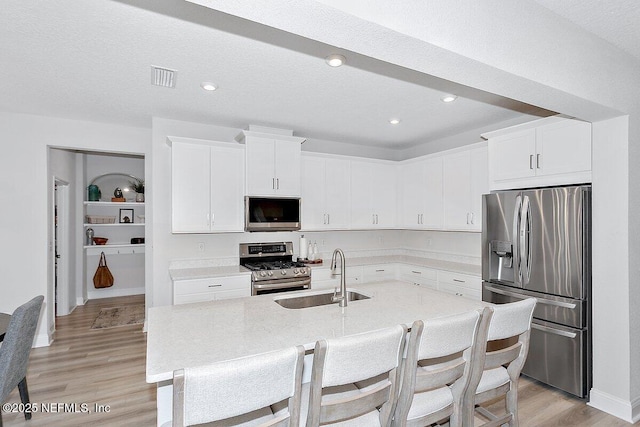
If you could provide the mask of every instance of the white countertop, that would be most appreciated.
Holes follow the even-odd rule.
[[[372,297],[371,299],[350,302],[347,307],[341,308],[336,304],[300,309],[286,309],[275,303],[274,299],[304,294],[323,293],[327,290],[293,292],[284,294],[255,296],[235,299],[149,308],[147,322],[147,343],[146,382],[153,383],[172,379],[173,371],[177,369],[202,365],[301,344],[308,350],[312,349],[318,339],[344,336],[400,324],[410,325],[416,319],[427,319],[455,314],[482,307],[486,303],[428,289],[399,281],[381,283],[361,284],[350,288]]]
[[[481,276],[481,265],[456,262],[427,258],[402,255],[389,255],[387,256],[355,257],[347,257],[346,262],[347,267],[352,266],[359,266],[379,264],[398,263],[413,265],[471,275]],[[169,273],[173,281],[241,275],[250,275],[250,270],[238,265],[227,266],[190,267],[180,268],[170,268]],[[320,268],[329,268],[330,260],[324,260],[322,264],[314,265],[310,265],[313,269]]]

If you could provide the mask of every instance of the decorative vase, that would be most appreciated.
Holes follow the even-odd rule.
[[[136,193],[136,202],[145,202],[144,193]]]

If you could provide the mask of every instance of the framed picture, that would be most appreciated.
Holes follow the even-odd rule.
[[[133,223],[134,221],[134,209],[120,209],[119,212],[119,222],[122,223]]]

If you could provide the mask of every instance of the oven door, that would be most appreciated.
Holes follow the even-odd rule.
[[[260,281],[252,281],[252,295],[259,295],[294,291],[310,289],[311,280],[309,276],[304,278],[284,279],[279,279]]]

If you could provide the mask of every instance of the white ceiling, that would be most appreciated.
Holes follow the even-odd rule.
[[[54,2],[27,0],[5,0],[0,15],[0,110],[150,127],[152,116],[244,128],[251,124],[292,129],[300,136],[387,148],[405,148],[495,123],[521,118],[523,113],[546,115],[550,112],[445,81],[398,68],[347,52],[347,66],[332,68],[325,64],[324,56],[340,50],[322,44],[283,33],[178,0],[160,0],[152,2],[141,0],[61,0]],[[639,23],[636,1],[620,2],[625,8],[612,7],[597,0],[564,2],[562,8],[551,0],[536,0],[541,4],[594,31],[602,37],[640,57],[639,25],[627,25],[629,19]],[[177,88],[169,89],[150,85],[152,64],[177,70]],[[459,95],[459,100],[450,104],[441,103],[440,98],[447,91]],[[220,87],[214,92],[205,92],[199,87],[202,81],[212,81]],[[396,127],[387,123],[392,116],[403,120]]]

